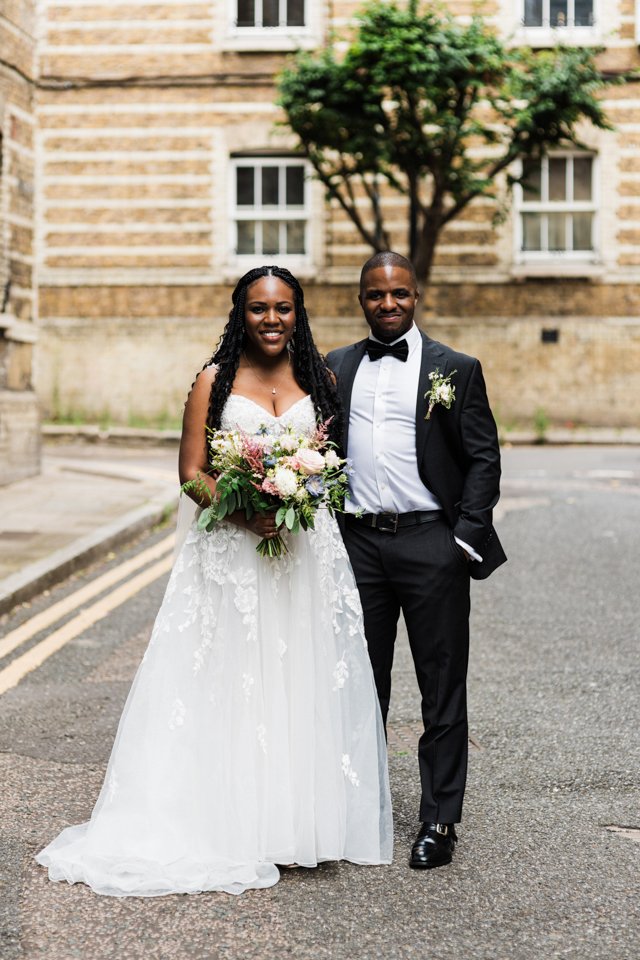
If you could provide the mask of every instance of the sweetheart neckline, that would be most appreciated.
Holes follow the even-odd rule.
[[[306,395],[300,398],[288,407],[284,412],[279,415],[277,415],[268,411],[259,403],[251,398],[250,398],[238,393],[230,393],[229,398],[236,397],[245,400],[252,404],[259,409],[266,415],[275,420],[280,420],[285,416],[293,409],[303,401],[311,399],[310,395]]]

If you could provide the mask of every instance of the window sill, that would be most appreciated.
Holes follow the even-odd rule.
[[[234,33],[229,35],[223,40],[222,49],[228,52],[291,52],[299,50],[313,50],[319,45],[319,39],[308,31],[292,32],[278,31],[271,34],[261,30],[256,32]]]
[[[554,30],[546,27],[526,27],[520,26],[512,36],[511,46],[527,46],[533,48],[552,48],[560,45],[577,47],[582,46],[599,46],[602,42],[602,35],[600,30],[597,26],[589,27],[559,28]]]
[[[592,259],[579,260],[556,257],[553,259],[524,261],[513,264],[510,270],[511,276],[516,279],[539,278],[575,278],[598,279],[604,276],[605,270],[604,264],[598,260]]]
[[[38,333],[37,329],[33,323],[24,321],[19,321],[12,314],[4,313],[0,315],[0,329],[4,340],[20,343],[27,343],[34,344],[38,338]]]

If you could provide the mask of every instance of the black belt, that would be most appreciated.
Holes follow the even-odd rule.
[[[347,521],[355,525],[361,525],[375,529],[381,532],[396,533],[398,528],[431,522],[442,518],[445,513],[441,510],[432,510],[428,511],[414,511],[406,513],[383,512],[378,514],[367,513],[359,515],[349,513],[345,515]]]

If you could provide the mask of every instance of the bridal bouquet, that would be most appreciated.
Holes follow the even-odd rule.
[[[216,479],[216,500],[203,510],[198,521],[199,528],[211,531],[216,523],[238,510],[243,510],[248,520],[256,513],[274,512],[277,526],[283,525],[292,533],[314,528],[314,519],[318,508],[325,507],[331,514],[342,510],[348,482],[348,463],[336,453],[335,444],[328,440],[328,422],[319,425],[312,436],[298,435],[289,429],[278,435],[270,435],[265,427],[255,436],[239,431],[211,431],[208,439],[210,472]],[[261,540],[256,549],[261,556],[277,557],[287,552],[287,547],[279,533],[275,538]],[[193,490],[202,495],[211,495],[200,477],[183,485],[182,490]]]

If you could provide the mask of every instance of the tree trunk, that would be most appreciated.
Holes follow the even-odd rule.
[[[418,192],[418,183],[417,179],[413,174],[408,174],[409,186],[409,196],[410,200],[409,213],[409,227],[408,240],[409,258],[413,263],[418,249],[418,217],[419,213]]]
[[[441,212],[435,212],[432,207],[425,216],[418,237],[417,247],[411,259],[417,274],[418,281],[426,286],[429,282],[434,256],[442,225]]]

